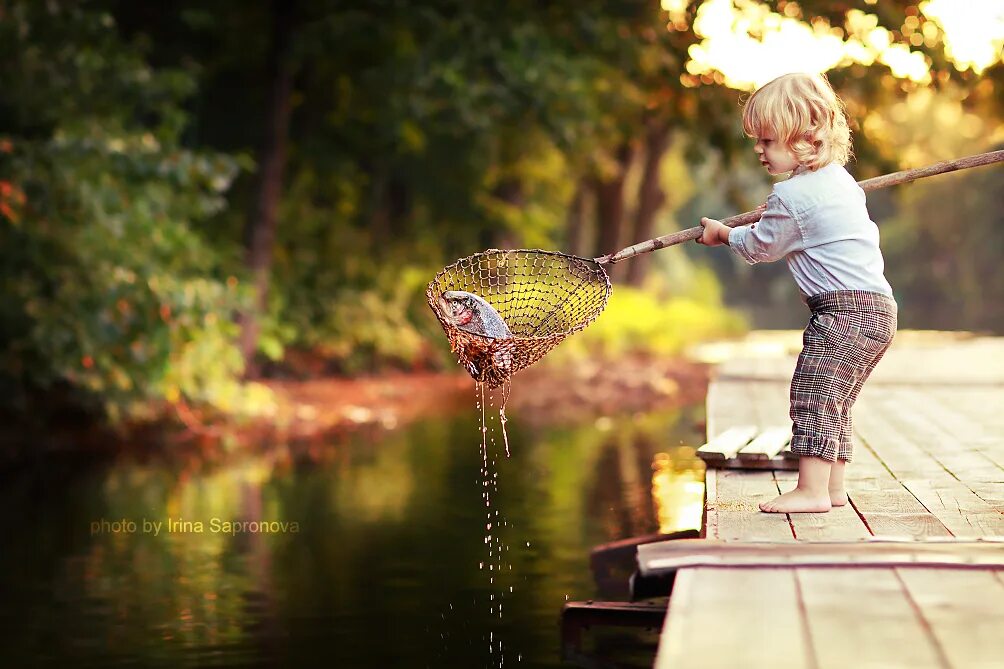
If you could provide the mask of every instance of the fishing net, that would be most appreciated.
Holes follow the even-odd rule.
[[[514,373],[531,365],[571,334],[583,329],[602,312],[611,291],[610,281],[602,267],[594,261],[560,253],[537,250],[500,250],[492,249],[460,260],[441,270],[429,284],[426,293],[428,302],[447,335],[453,351],[474,379],[493,388],[501,386]],[[512,336],[499,339],[473,334],[451,324],[438,300],[447,291],[465,291],[480,296],[492,306],[506,323]]]

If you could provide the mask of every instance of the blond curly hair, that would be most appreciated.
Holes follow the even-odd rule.
[[[743,131],[753,139],[768,133],[788,148],[801,164],[810,170],[816,170],[830,163],[846,164],[852,153],[850,133],[843,103],[835,93],[826,77],[820,74],[793,73],[778,77],[755,91],[746,102],[743,112]]]

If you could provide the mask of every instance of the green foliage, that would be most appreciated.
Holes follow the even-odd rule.
[[[690,28],[700,2],[678,3],[670,16],[656,0],[489,3],[321,0],[291,3],[291,115],[266,313],[262,315],[259,352],[279,365],[290,348],[312,349],[339,372],[448,363],[446,344],[424,301],[424,287],[438,269],[457,258],[491,247],[593,250],[590,240],[610,231],[624,244],[639,241],[642,176],[653,130],[673,139],[663,161],[654,235],[756,205],[769,186],[748,154],[738,126],[738,93],[685,73],[689,48],[699,40]],[[93,2],[10,0],[0,15],[0,284],[0,379],[21,400],[38,390],[66,385],[113,418],[145,415],[157,402],[200,402],[233,411],[263,408],[266,396],[241,384],[235,317],[254,299],[244,277],[241,230],[259,188],[249,160],[267,123],[271,15],[267,6],[220,0],[211,13],[197,0],[164,5],[111,0]],[[774,286],[791,284],[782,264],[749,270],[721,251],[689,247],[653,256],[645,291],[628,289],[618,278],[610,305],[598,321],[557,349],[549,358],[648,352],[669,356],[699,338],[734,333],[743,325],[723,307],[710,264],[730,283],[731,301],[749,303],[781,294]],[[948,64],[940,44],[925,45],[937,75],[930,94],[916,95],[878,66],[837,69],[831,78],[855,114],[859,177],[892,169],[920,149],[943,158],[964,148],[953,141],[958,129],[976,149],[999,134],[1001,66],[994,67],[978,82]],[[965,198],[921,194],[888,201],[883,232],[893,284],[906,305],[932,299],[965,305],[966,322],[994,327],[1001,317],[980,304],[1001,303],[991,244],[972,246],[963,239],[995,240],[994,184],[968,184]],[[805,1],[798,5],[806,21],[816,13],[839,26],[850,4]],[[891,0],[873,8],[883,25],[898,28],[915,3]],[[948,105],[961,111],[918,142]],[[578,192],[582,209],[571,217],[569,204]]]
[[[441,364],[445,358],[446,345],[431,349],[428,341],[446,340],[433,329],[434,320],[426,304],[424,290],[435,269],[403,265],[384,266],[368,281],[360,285],[345,285],[336,274],[321,280],[332,283],[331,293],[316,294],[294,289],[283,289],[280,294],[290,297],[286,303],[274,302],[271,322],[281,329],[275,336],[282,344],[310,348],[327,359],[331,367],[344,373],[371,371],[388,366],[404,368],[422,364]]]
[[[1000,271],[1001,251],[1004,246],[1004,215],[999,205],[999,195],[1003,186],[1001,170],[986,169],[944,177],[940,180],[920,184],[902,193],[900,209],[894,218],[883,225],[882,233],[889,278],[899,302],[901,327],[918,327],[956,329],[962,323],[967,329],[999,331],[1004,323],[1004,273]]]
[[[12,56],[3,71],[8,105],[0,109],[8,134],[4,137],[3,172],[8,189],[21,195],[0,219],[0,261],[7,270],[3,274],[0,375],[27,392],[67,383],[115,421],[147,416],[158,401],[186,400],[235,409],[245,392],[236,381],[244,365],[234,343],[237,329],[232,316],[246,298],[236,279],[220,277],[219,252],[205,242],[196,225],[226,207],[225,194],[238,170],[237,161],[226,154],[185,150],[179,138],[186,119],[181,104],[196,83],[182,72],[151,70],[137,50],[120,42],[110,16],[59,3],[10,3],[1,39]]]
[[[722,307],[720,287],[713,274],[707,268],[696,271],[685,291],[673,290],[656,279],[643,289],[615,286],[607,307],[599,317],[581,333],[569,338],[547,356],[550,361],[565,364],[583,358],[612,358],[627,354],[678,355],[687,346],[712,337],[734,336],[745,331],[745,324],[740,317]]]

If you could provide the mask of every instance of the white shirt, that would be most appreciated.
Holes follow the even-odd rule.
[[[892,288],[884,276],[884,262],[879,245],[879,231],[867,212],[864,192],[841,165],[832,163],[813,172],[798,168],[789,179],[776,184],[767,200],[767,207],[757,223],[732,229],[729,234],[729,247],[749,264],[785,259],[802,295],[806,298],[825,292],[839,290],[860,290],[892,295]]]

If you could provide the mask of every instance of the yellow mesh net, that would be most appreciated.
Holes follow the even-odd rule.
[[[603,311],[611,290],[609,278],[601,266],[595,261],[559,253],[536,250],[500,250],[492,249],[460,260],[445,268],[429,283],[426,293],[428,302],[445,331],[453,351],[474,379],[493,388],[500,386],[514,373],[534,363],[566,337],[584,328]],[[505,322],[512,336],[497,339],[468,332],[452,324],[438,300],[447,291],[465,291],[479,296],[489,303]]]

